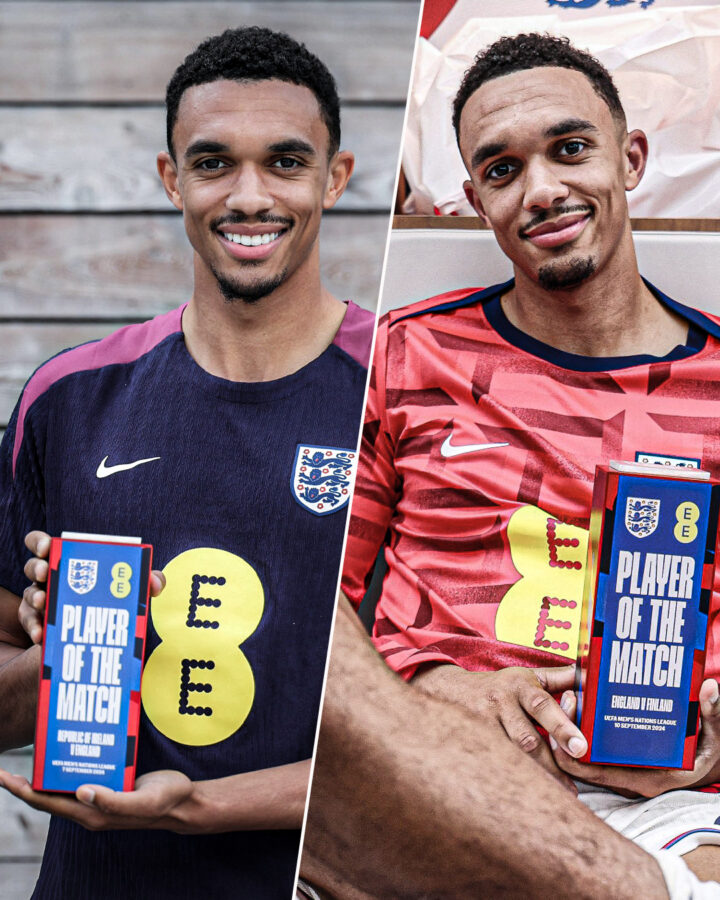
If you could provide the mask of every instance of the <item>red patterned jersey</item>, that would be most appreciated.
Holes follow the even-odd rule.
[[[452,662],[472,670],[493,670],[513,665],[560,665],[575,659],[577,645],[595,464],[618,460],[672,461],[700,466],[720,478],[720,327],[714,318],[678,304],[651,287],[657,299],[690,321],[689,341],[664,357],[585,358],[555,350],[516,330],[503,315],[499,297],[512,286],[511,282],[481,291],[455,291],[388,314],[379,327],[343,576],[343,588],[356,605],[362,599],[377,553],[383,544],[388,565],[373,631],[375,645],[391,667],[407,678],[424,662]],[[712,676],[720,674],[720,621],[716,613],[711,620],[706,671]]]

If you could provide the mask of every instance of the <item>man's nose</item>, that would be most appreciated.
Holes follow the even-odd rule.
[[[562,173],[557,164],[547,159],[536,159],[529,162],[526,167],[525,180],[524,209],[530,211],[538,209],[549,209],[562,203],[569,197],[569,189],[562,179]]]
[[[241,212],[248,216],[252,216],[271,209],[274,204],[274,198],[269,189],[268,174],[261,166],[251,165],[244,165],[239,168],[232,181],[230,189],[225,201],[226,207],[234,212]]]

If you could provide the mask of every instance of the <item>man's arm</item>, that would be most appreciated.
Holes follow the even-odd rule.
[[[33,742],[40,661],[40,648],[32,646],[18,619],[19,598],[4,588],[0,588],[0,752]]]
[[[341,900],[368,900],[379,897],[398,898],[496,896],[524,898],[571,896],[578,898],[667,898],[665,884],[656,861],[606,826],[511,743],[495,720],[480,720],[457,705],[447,704],[399,680],[377,656],[348,604],[342,600],[338,610],[301,865],[302,876]]]
[[[514,667],[492,672],[472,672],[455,665],[441,664],[421,670],[414,676],[412,683],[424,692],[442,701],[455,703],[463,707],[483,722],[493,721],[500,726],[509,740],[540,764],[558,781],[576,794],[572,780],[559,768],[548,746],[537,731],[536,723],[542,727],[564,751],[568,760],[584,755],[587,749],[586,739],[552,696],[572,686],[574,679],[574,666],[538,669]]]
[[[204,834],[243,830],[299,829],[302,823],[310,770],[310,759],[295,763],[211,780],[193,782],[180,772],[167,770],[148,773],[137,779],[135,791],[117,792],[105,787],[88,784],[80,787],[74,796],[34,792],[24,777],[11,774],[0,769],[0,785],[34,808],[67,818],[91,830],[142,829],[160,829],[186,834]]]
[[[436,698],[459,704],[485,721],[491,720],[500,724],[511,741],[531,756],[558,780],[570,786],[563,772],[576,779],[618,791],[627,796],[653,797],[671,790],[692,788],[715,783],[720,779],[720,700],[717,683],[711,679],[704,682],[701,691],[702,730],[693,770],[606,766],[577,762],[586,751],[588,742],[574,724],[575,698],[571,690],[563,694],[561,707],[552,696],[572,686],[574,666],[538,669],[509,668],[493,672],[469,672],[455,665],[439,665],[417,674],[413,680],[414,684]],[[537,732],[536,723],[548,732],[552,752]]]

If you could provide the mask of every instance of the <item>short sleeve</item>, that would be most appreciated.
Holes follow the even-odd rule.
[[[384,543],[399,494],[399,481],[394,464],[394,446],[387,426],[385,398],[388,319],[387,315],[379,323],[370,377],[366,410],[343,569],[342,589],[356,608],[360,605],[370,579],[378,552]]]
[[[0,446],[0,585],[20,597],[28,582],[22,571],[30,553],[24,546],[24,537],[31,530],[45,528],[44,480],[41,462],[44,458],[45,429],[43,423],[44,398],[36,402],[25,414],[21,416],[22,397],[14,411]]]

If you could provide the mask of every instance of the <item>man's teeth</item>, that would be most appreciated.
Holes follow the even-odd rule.
[[[252,235],[246,235],[227,233],[222,234],[228,240],[244,246],[258,246],[270,243],[280,235],[278,231],[273,233],[268,233]]]

